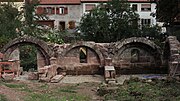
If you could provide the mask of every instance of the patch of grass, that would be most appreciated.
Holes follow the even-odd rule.
[[[36,90],[36,91],[29,93],[29,95],[23,100],[28,101],[90,101],[90,97],[86,97],[88,96],[78,94],[76,90],[78,89],[79,84],[75,85],[72,86],[72,85],[56,87],[51,88],[50,85],[46,84],[43,84],[39,86]]]
[[[10,88],[14,88],[19,90],[29,92],[33,92],[26,86],[28,85],[22,84],[14,84],[8,83],[4,83],[4,85]]]
[[[7,101],[7,99],[4,95],[0,94],[0,101]]]
[[[24,84],[15,84],[5,83],[4,85],[10,88],[22,88],[27,86]]]
[[[59,93],[63,92],[66,93],[78,93],[74,90],[76,90],[78,85],[74,85],[76,86],[67,86],[62,88],[58,88],[57,91]]]
[[[119,85],[117,90],[111,91],[107,91],[108,93],[103,94],[105,95],[101,95],[105,97],[105,100],[109,100],[126,101],[180,101],[180,84],[177,82],[173,82],[166,80],[162,81],[164,80],[135,80],[131,79],[128,81],[123,85]]]
[[[38,93],[31,93],[30,96],[26,97],[25,100],[26,101],[89,101],[90,98],[82,95],[74,94],[63,94],[65,95],[61,94],[58,94],[58,97],[57,95],[53,95],[51,92],[51,94],[47,94],[41,93],[42,94]]]
[[[86,96],[74,94],[71,95],[62,97],[63,98],[59,101],[90,101],[90,98]]]
[[[46,83],[42,85],[39,87],[43,89],[48,89],[49,87],[50,86]]]
[[[31,93],[33,94],[29,94],[31,95],[26,98],[25,97],[25,101],[61,101],[55,98],[55,97],[49,94],[43,94],[35,93]]]
[[[76,90],[78,89],[79,84],[75,84],[77,85],[69,86],[59,87],[53,92],[54,96],[56,96],[57,99],[61,99],[59,100],[56,101],[89,101],[90,99],[90,97],[80,94],[78,94]]]

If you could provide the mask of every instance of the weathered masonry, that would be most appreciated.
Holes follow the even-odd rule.
[[[114,66],[116,74],[122,74],[143,73],[161,73],[167,70],[171,70],[175,67],[171,65],[177,58],[175,54],[179,54],[178,52],[180,49],[180,44],[176,37],[171,36],[167,38],[163,52],[154,42],[153,42],[145,38],[139,37],[134,37],[122,40],[118,42],[112,43],[98,43],[92,42],[80,41],[76,43],[68,44],[48,44],[41,40],[35,38],[33,37],[26,36],[17,38],[8,43],[1,51],[4,55],[3,60],[17,60],[15,70],[17,73],[20,67],[19,49],[18,47],[22,44],[31,44],[36,46],[38,51],[37,52],[37,64],[38,72],[40,79],[44,79],[48,81],[56,75],[64,73],[71,75],[92,75],[97,74],[104,75],[105,66]]]

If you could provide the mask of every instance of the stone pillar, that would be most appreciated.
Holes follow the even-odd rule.
[[[108,58],[110,57],[106,58],[105,59],[105,66],[112,66],[112,58]]]
[[[39,52],[41,51],[37,51],[37,65],[38,71],[40,67],[41,68],[45,66],[45,61],[43,55]]]
[[[51,56],[50,61],[51,66],[53,64],[57,64],[57,58],[53,57],[52,58]]]
[[[50,64],[51,68],[50,71],[52,76],[55,76],[57,73],[57,58],[53,57],[51,57],[50,60]]]

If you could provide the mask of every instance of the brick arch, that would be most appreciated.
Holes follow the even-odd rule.
[[[79,43],[75,43],[66,48],[66,50],[62,53],[63,57],[67,55],[72,49],[79,47],[85,47],[89,49],[94,52],[95,52],[95,53],[98,57],[98,58],[100,61],[100,66],[104,66],[105,62],[104,64],[105,60],[104,62],[104,57],[103,53],[102,53],[100,48],[97,46],[99,45],[97,45],[93,42],[81,42]]]
[[[37,48],[41,53],[45,59],[46,66],[47,65],[51,64],[50,63],[50,59],[49,61],[50,57],[54,56],[53,55],[53,52],[46,43],[47,42],[45,42],[34,37],[28,36],[24,36],[22,37],[16,38],[8,43],[2,48],[1,52],[5,54],[8,50],[8,49],[13,48],[11,49],[16,49],[19,45],[20,44],[31,44],[36,46]]]
[[[156,62],[156,63],[160,64],[162,63],[161,54],[162,53],[160,47],[155,44],[155,43],[151,41],[146,38],[140,37],[131,37],[133,38],[128,38],[124,40],[117,42],[116,43],[114,47],[114,50],[115,58],[119,58],[117,57],[121,55],[119,54],[122,54],[124,50],[130,47],[138,47],[147,51],[155,58]]]

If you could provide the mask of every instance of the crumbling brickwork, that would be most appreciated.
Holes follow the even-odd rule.
[[[120,74],[124,72],[129,73],[145,73],[145,70],[149,71],[154,70],[160,70],[161,66],[165,65],[164,64],[164,61],[171,58],[174,51],[175,51],[173,47],[174,45],[173,43],[179,41],[172,41],[175,40],[170,37],[169,38],[166,42],[171,44],[165,45],[166,46],[170,45],[167,49],[166,47],[166,51],[170,47],[170,48],[168,52],[164,51],[164,53],[168,53],[169,52],[169,57],[166,57],[162,58],[162,50],[153,42],[145,38],[139,37],[134,37],[119,41],[120,42],[108,43],[101,43],[89,42],[81,41],[76,43],[70,44],[53,44],[47,45],[44,41],[31,37],[26,36],[24,37],[18,38],[14,40],[9,43],[2,49],[2,53],[6,54],[6,58],[3,59],[8,59],[14,54],[12,54],[14,50],[18,48],[18,44],[34,44],[38,49],[37,58],[38,56],[38,61],[37,61],[39,73],[40,73],[40,77],[46,78],[46,80],[48,80],[57,74],[61,74],[66,73],[71,75],[75,75],[98,74],[103,74],[104,70],[104,66],[109,65],[105,59],[111,59],[112,61],[111,65],[114,66],[117,74]],[[179,48],[176,48],[176,50],[180,50]],[[176,46],[179,45],[178,43]]]

